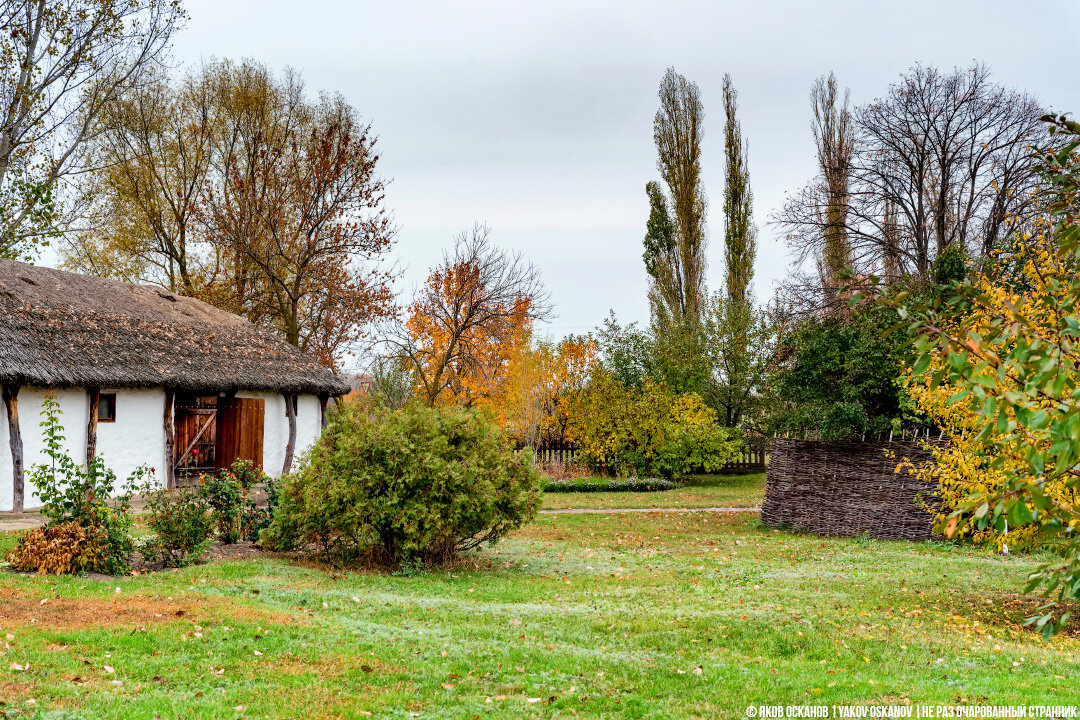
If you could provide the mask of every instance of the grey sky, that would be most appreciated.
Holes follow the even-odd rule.
[[[901,72],[916,62],[946,68],[986,61],[1000,83],[1029,91],[1057,111],[1080,111],[1075,48],[1080,34],[1080,2],[840,2],[514,2],[396,1],[374,3],[262,0],[186,0],[192,20],[176,40],[176,59],[188,64],[212,57],[254,58],[279,69],[287,64],[302,72],[311,91],[341,91],[380,135],[383,173],[393,179],[387,198],[401,227],[395,252],[407,270],[400,289],[408,293],[458,232],[478,221],[489,224],[496,244],[521,251],[540,267],[560,315],[547,330],[554,335],[591,329],[613,308],[622,320],[647,320],[646,279],[640,252],[647,207],[643,186],[656,175],[651,123],[657,106],[656,87],[669,65],[699,84],[706,112],[704,179],[710,198],[709,287],[722,284],[722,74],[730,71],[737,86],[760,235],[755,287],[760,300],[767,300],[788,268],[787,248],[766,221],[769,213],[814,173],[807,90],[814,78],[833,69],[858,104],[879,96]]]

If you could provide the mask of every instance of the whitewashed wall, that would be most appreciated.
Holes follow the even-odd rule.
[[[165,483],[166,454],[165,447],[164,410],[165,395],[162,389],[144,390],[116,390],[116,421],[98,423],[97,453],[103,457],[106,465],[116,473],[118,487],[139,466],[144,464],[154,469],[154,478],[159,485]],[[288,435],[288,423],[283,396],[279,393],[257,392],[239,392],[238,397],[260,398],[265,401],[264,430],[264,470],[276,478],[282,470]],[[80,464],[85,461],[86,433],[89,414],[89,396],[85,390],[55,390],[60,406],[66,439],[64,446],[70,456]],[[20,427],[24,446],[24,464],[27,471],[36,463],[45,462],[43,438],[39,426],[44,390],[37,388],[23,388],[19,394]],[[296,449],[293,467],[297,467],[300,458],[321,434],[321,412],[318,396],[302,395],[298,397]],[[13,508],[13,474],[6,414],[0,404],[0,512]],[[28,479],[26,487],[25,508],[39,507],[41,503]],[[115,392],[106,388],[103,393]]]
[[[116,421],[98,423],[97,452],[117,476],[117,489],[135,468],[143,464],[154,468],[156,481],[163,484],[165,476],[164,390],[116,390]],[[65,437],[64,449],[79,465],[85,462],[87,424],[89,417],[89,396],[85,390],[56,390]],[[29,471],[35,464],[45,462],[44,439],[39,426],[45,390],[39,388],[23,387],[18,395],[20,427],[24,448],[24,466]],[[6,412],[0,413],[0,511],[13,508],[13,475]],[[42,504],[27,476],[24,507],[33,508]],[[115,392],[106,388],[103,393]]]
[[[97,428],[97,454],[103,457],[106,466],[115,472],[118,484],[122,484],[139,465],[146,465],[154,469],[153,477],[160,486],[166,482],[166,463],[164,414],[165,394],[163,389],[116,390],[116,422],[99,422]],[[89,410],[88,397],[86,402],[87,414]],[[85,457],[85,438],[82,452]],[[106,389],[101,392],[113,392]]]

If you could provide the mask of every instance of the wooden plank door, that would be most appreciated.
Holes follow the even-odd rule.
[[[217,418],[217,440],[216,469],[228,468],[238,459],[249,460],[261,471],[263,467],[263,440],[265,405],[264,399],[242,398],[219,398]]]

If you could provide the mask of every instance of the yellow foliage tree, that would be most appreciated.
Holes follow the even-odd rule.
[[[518,348],[508,364],[506,375],[498,388],[480,404],[491,411],[508,435],[525,444],[535,447],[544,443],[567,442],[572,401],[587,385],[589,376],[596,362],[596,343],[589,337],[569,336],[558,343],[542,342],[526,343]]]

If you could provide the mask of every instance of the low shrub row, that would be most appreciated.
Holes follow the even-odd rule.
[[[679,482],[662,478],[607,478],[585,477],[569,479],[550,479],[546,481],[543,487],[544,492],[554,493],[567,492],[646,492],[670,490],[682,487]]]

